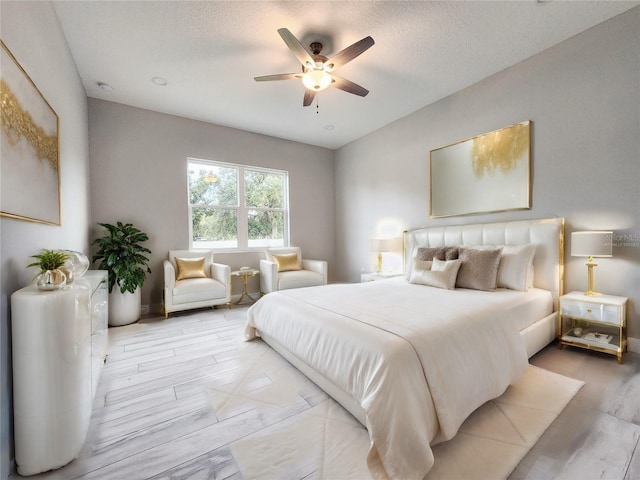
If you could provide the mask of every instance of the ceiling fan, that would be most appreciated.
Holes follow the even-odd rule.
[[[322,43],[313,41],[310,45],[311,54],[306,50],[295,36],[286,28],[279,28],[278,32],[286,44],[302,65],[302,72],[279,74],[255,77],[254,80],[259,82],[266,81],[296,79],[301,79],[305,89],[303,106],[310,106],[317,93],[329,87],[334,87],[350,93],[364,97],[369,93],[367,89],[332,73],[364,52],[375,43],[372,37],[368,36],[344,49],[329,59],[320,53],[323,47]]]

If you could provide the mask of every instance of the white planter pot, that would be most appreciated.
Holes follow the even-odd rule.
[[[116,284],[109,296],[109,326],[118,326],[127,325],[135,322],[140,318],[141,310],[141,289],[138,287],[134,293],[125,292],[123,295]]]

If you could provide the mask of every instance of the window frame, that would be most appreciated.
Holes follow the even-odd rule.
[[[281,212],[283,216],[283,247],[290,247],[290,213],[289,190],[289,172],[285,170],[254,166],[250,165],[187,157],[186,167],[186,187],[188,215],[189,248],[194,250],[207,249],[222,253],[224,252],[259,251],[263,250],[266,246],[249,246],[249,211],[268,211]],[[235,169],[237,173],[237,205],[195,205],[191,204],[189,181],[189,170],[191,164],[201,164],[201,165]],[[230,210],[236,210],[237,226],[237,247],[209,247],[194,245],[193,232],[193,206],[197,208],[206,208]],[[246,206],[245,183],[245,171],[253,171],[283,176],[283,204],[282,208],[250,207]]]

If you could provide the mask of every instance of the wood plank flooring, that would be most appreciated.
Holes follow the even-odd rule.
[[[624,355],[624,364],[618,365],[615,356],[569,347],[559,350],[556,345],[550,345],[531,359],[531,363],[542,368],[573,378],[583,380],[585,385],[554,423],[547,430],[512,474],[509,480],[542,479],[564,479],[589,480],[593,479],[630,480],[640,478],[640,355],[630,352]]]
[[[82,478],[140,480],[145,479],[242,479],[230,448],[231,443],[280,422],[294,422],[296,415],[325,401],[326,395],[309,381],[304,394],[280,407],[276,406],[267,412],[229,404],[214,414],[211,408],[211,390],[228,383],[240,374],[246,377],[244,388],[255,391],[276,380],[255,374],[246,363],[248,347],[255,351],[255,362],[263,361],[262,355],[270,348],[261,342],[242,343],[246,307],[231,309],[202,310],[174,315],[167,320],[162,317],[149,317],[135,324],[110,329],[109,355],[98,389],[88,438],[78,459],[63,468],[28,478],[66,480]],[[624,365],[618,365],[615,357],[569,348],[560,350],[552,344],[530,360],[534,365],[587,382],[582,389],[510,476],[510,480],[562,478],[628,480],[640,478],[640,354],[626,354]],[[300,375],[292,366],[287,375]],[[23,478],[14,473],[9,479]],[[244,361],[238,362],[240,352]]]

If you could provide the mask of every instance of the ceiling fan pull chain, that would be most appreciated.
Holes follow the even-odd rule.
[[[319,101],[318,99],[319,95],[317,95],[316,98],[316,113],[319,114]]]

